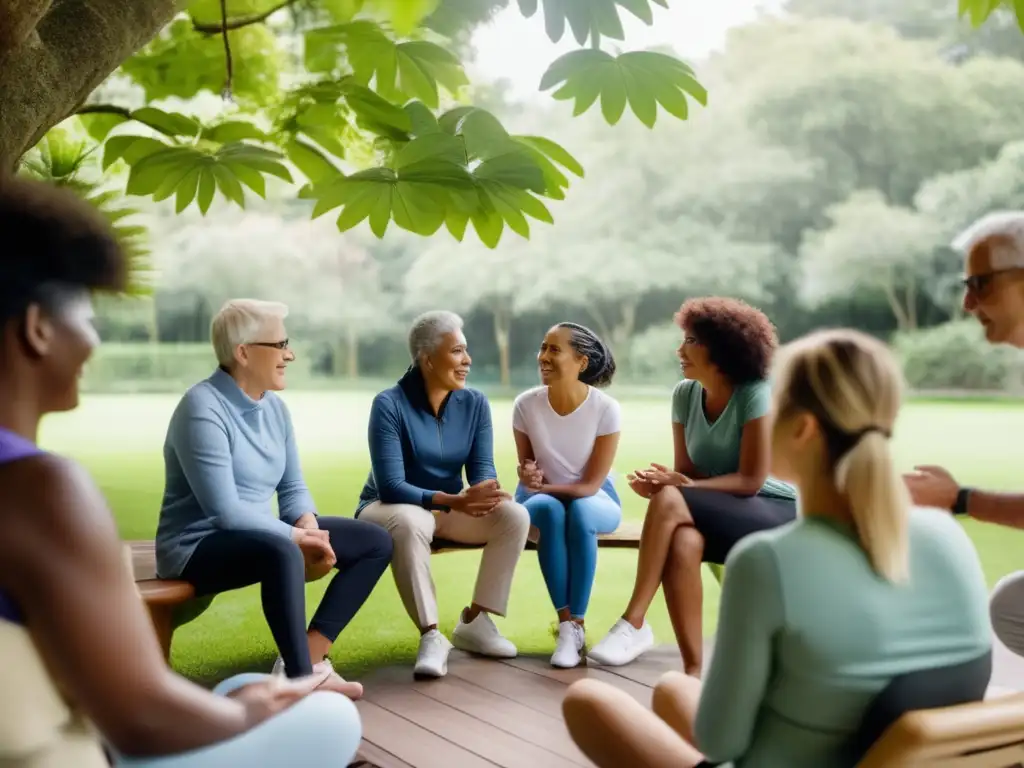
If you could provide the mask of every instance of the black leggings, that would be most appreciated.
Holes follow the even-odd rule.
[[[291,539],[264,531],[221,530],[202,538],[180,577],[194,586],[197,598],[260,583],[263,612],[290,678],[311,674],[312,668],[306,636],[305,615],[305,564],[302,552]],[[319,527],[329,532],[331,546],[336,556],[338,573],[333,577],[309,626],[333,642],[367,599],[391,560],[392,544],[390,534],[372,523],[339,517],[318,517]]]
[[[743,497],[716,490],[680,487],[681,491],[694,522],[694,527],[702,534],[704,541],[703,562],[724,564],[726,557],[736,543],[749,534],[777,527],[794,520],[796,516],[796,501],[760,496]]]

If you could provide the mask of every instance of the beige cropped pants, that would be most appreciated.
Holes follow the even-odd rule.
[[[516,565],[524,549],[530,525],[529,513],[523,506],[513,501],[505,501],[486,517],[476,517],[460,512],[431,511],[415,505],[385,504],[378,501],[369,504],[359,513],[359,518],[382,526],[391,534],[394,546],[391,566],[397,587],[407,613],[421,631],[438,624],[438,613],[435,588],[430,569],[431,543],[435,536],[460,543],[484,545],[472,601],[489,612],[501,616],[505,615]]]

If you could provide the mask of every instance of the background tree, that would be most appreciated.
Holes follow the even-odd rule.
[[[801,252],[803,271],[803,294],[812,304],[860,290],[880,291],[895,317],[899,331],[915,330],[918,326],[917,309],[921,284],[938,247],[943,244],[941,226],[929,217],[915,211],[888,203],[878,190],[856,192],[845,201],[829,208],[827,214],[831,222],[829,230],[809,232]]]
[[[470,224],[484,243],[495,247],[506,225],[524,238],[530,234],[526,217],[548,223],[553,219],[542,198],[563,199],[569,181],[560,167],[581,174],[580,166],[560,145],[540,137],[511,135],[491,112],[465,104],[471,94],[460,60],[450,49],[463,46],[466,29],[506,3],[489,0],[193,0],[182,15],[171,0],[62,0],[26,0],[13,6],[0,36],[0,168],[11,168],[52,126],[77,113],[103,148],[103,168],[129,166],[126,192],[162,201],[173,197],[178,213],[194,202],[205,215],[217,193],[243,207],[246,187],[262,197],[268,175],[292,183],[304,177],[301,196],[315,201],[314,216],[338,209],[337,227],[343,232],[367,220],[373,233],[381,238],[391,223],[416,234],[431,235],[444,227],[460,241]],[[606,122],[617,123],[628,105],[642,123],[654,125],[659,107],[685,120],[691,99],[705,104],[707,94],[687,65],[664,53],[641,51],[613,55],[601,49],[602,39],[623,40],[621,9],[653,24],[653,5],[666,5],[666,0],[543,0],[546,34],[556,42],[569,32],[581,47],[555,60],[539,85],[560,100],[572,100],[577,115],[598,103]],[[88,97],[115,70],[141,91],[145,105],[97,103]],[[200,93],[223,94],[228,102],[209,119],[154,106],[166,98],[190,99]],[[520,11],[532,17],[542,8],[538,0],[518,0]]]
[[[413,313],[444,306],[463,315],[482,309],[490,315],[493,325],[493,337],[498,353],[500,383],[507,387],[511,382],[510,346],[513,319],[523,310],[522,296],[533,284],[546,278],[541,255],[544,251],[535,238],[532,242],[517,240],[504,242],[489,254],[481,245],[465,244],[457,249],[435,245],[416,257],[404,281],[405,307]]]

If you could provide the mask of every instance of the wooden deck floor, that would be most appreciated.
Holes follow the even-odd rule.
[[[524,656],[507,662],[475,658],[456,650],[451,653],[448,676],[437,681],[413,682],[411,667],[393,667],[377,671],[362,680],[367,694],[359,704],[365,739],[355,766],[387,768],[481,768],[494,765],[506,768],[548,768],[591,765],[570,739],[561,717],[561,704],[567,685],[586,676],[611,683],[649,708],[653,686],[665,671],[682,668],[676,647],[658,647],[634,664],[619,668],[581,667],[570,671],[550,668],[547,657]],[[996,648],[993,687],[1024,691],[1024,661],[1000,646]]]

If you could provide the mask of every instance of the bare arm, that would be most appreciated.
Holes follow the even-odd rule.
[[[614,460],[621,433],[617,432],[612,434],[602,435],[596,438],[591,454],[579,482],[566,485],[553,485],[545,484],[541,486],[541,492],[554,496],[587,497],[595,495],[601,488],[607,478]]]
[[[1024,529],[1024,494],[988,492],[975,490],[968,495],[967,515],[980,521],[1016,528]]]
[[[674,451],[674,456],[673,467],[675,471],[692,478],[697,478],[700,476],[689,455],[686,444],[685,431],[685,425],[674,421],[672,424]]]
[[[528,461],[535,461],[535,457],[531,441],[526,433],[514,428],[513,432],[517,453],[518,462],[520,467]]]
[[[742,430],[738,471],[717,477],[695,480],[690,487],[704,488],[721,491],[741,496],[754,496],[761,489],[768,475],[770,459],[770,425],[768,417],[763,416],[746,422]]]
[[[117,750],[131,756],[165,755],[199,748],[233,737],[246,729],[246,710],[240,703],[213,695],[172,672],[165,663],[153,628],[122,558],[121,544],[107,505],[87,474],[73,463],[47,455],[19,466],[18,488],[33,489],[15,493],[11,502],[0,506],[0,586],[9,593],[25,615],[27,627],[53,677]]]

